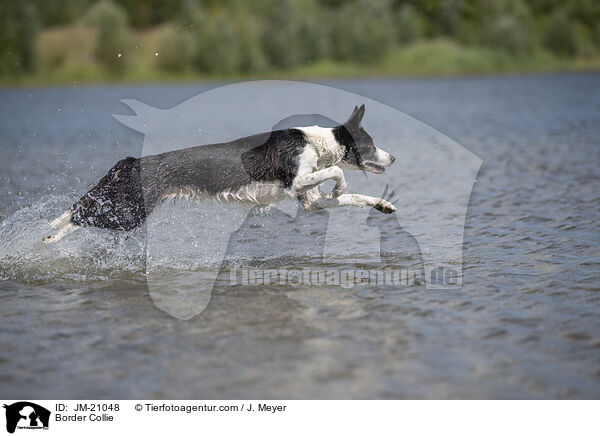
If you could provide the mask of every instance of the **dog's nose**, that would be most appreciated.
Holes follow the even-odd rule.
[[[390,154],[389,157],[390,155],[391,163],[394,163],[395,159],[395,158],[394,156]]]

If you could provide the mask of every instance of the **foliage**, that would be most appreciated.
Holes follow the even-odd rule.
[[[95,50],[95,56],[99,63],[113,73],[117,74],[122,73],[125,69],[129,59],[130,37],[127,25],[127,16],[124,9],[114,3],[110,0],[99,0],[85,15],[83,21],[89,25],[97,28],[98,35]]]
[[[355,60],[359,62],[373,62],[381,59],[392,46],[394,39],[394,27],[386,2],[380,2],[374,1],[362,1],[345,4],[337,14],[334,26],[333,37],[333,47],[332,54],[335,59],[344,60]]]
[[[187,29],[182,29],[171,25],[167,25],[161,29],[158,39],[158,51],[157,64],[162,69],[175,72],[188,71],[191,67],[191,60],[194,53],[194,48],[193,33]]]
[[[259,19],[263,32],[261,40],[268,63],[272,66],[278,68],[290,68],[299,64],[314,61],[325,56],[329,50],[330,25],[327,21],[329,11],[321,8],[317,2],[312,0],[280,0],[267,2],[263,6]]]
[[[422,18],[413,5],[409,4],[404,4],[399,9],[395,24],[396,32],[399,42],[406,44],[406,43],[410,43],[422,37],[424,33],[424,24]]]
[[[2,1],[0,4],[0,75],[5,76],[13,76],[25,72],[30,72],[34,70],[36,65],[37,47],[37,43],[39,31],[39,24],[37,10],[34,4],[28,1],[10,2],[12,1]]]
[[[38,11],[41,23],[45,27],[53,27],[62,25],[71,24],[78,20],[90,7],[93,3],[93,0],[30,0],[35,6]]]
[[[576,55],[578,48],[576,31],[575,27],[568,17],[565,11],[558,11],[551,16],[546,25],[544,36],[544,45],[555,54],[565,57],[571,57]]]
[[[154,68],[167,74],[206,74],[210,75],[271,74],[284,71],[304,70],[337,63],[350,71],[356,66],[360,68],[386,69],[389,59],[417,62],[418,56],[395,56],[398,51],[427,46],[425,42],[444,41],[453,43],[438,45],[441,53],[470,53],[461,62],[477,58],[500,70],[524,64],[528,58],[561,60],[543,65],[563,65],[563,60],[581,64],[586,60],[600,57],[600,0],[244,0],[1,0],[0,5],[0,78],[19,78],[36,72],[46,74],[68,68],[87,73],[98,69],[113,75]],[[95,41],[93,54],[73,57],[72,44],[53,44],[51,53],[42,52],[38,35],[57,32],[74,26],[81,32],[89,32],[84,41]],[[154,34],[147,44],[133,48],[133,38],[140,39]],[[422,61],[434,68],[433,60]]]

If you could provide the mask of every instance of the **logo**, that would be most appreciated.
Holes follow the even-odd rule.
[[[50,416],[50,411],[43,407],[31,402],[22,401],[14,403],[11,405],[2,405],[6,410],[6,428],[9,433],[14,433],[16,429],[48,429]]]
[[[156,307],[179,319],[189,319],[201,313],[208,306],[214,289],[224,290],[227,281],[220,272],[231,264],[245,272],[260,259],[261,277],[271,277],[284,259],[298,259],[323,272],[326,286],[366,284],[362,270],[365,266],[375,273],[387,265],[417,272],[426,289],[459,289],[462,284],[463,235],[470,194],[482,161],[467,149],[435,129],[400,111],[370,98],[327,86],[300,82],[267,80],[229,84],[199,94],[169,109],[155,108],[137,100],[121,100],[134,114],[113,115],[123,125],[144,134],[142,158],[184,149],[197,150],[198,144],[227,144],[239,138],[271,138],[256,134],[296,128],[331,127],[343,124],[353,107],[364,104],[368,108],[359,125],[365,128],[361,138],[398,157],[395,164],[374,174],[363,171],[345,171],[346,204],[334,199],[331,185],[311,193],[326,205],[317,212],[308,211],[296,200],[284,199],[263,209],[260,204],[249,210],[226,199],[247,199],[259,194],[279,196],[276,185],[256,183],[247,189],[236,188],[237,179],[270,170],[262,146],[266,139],[258,139],[252,153],[224,155],[217,165],[226,163],[228,170],[213,168],[208,184],[225,200],[217,208],[211,201],[156,205],[155,186],[163,186],[152,165],[140,166],[139,177],[147,208],[153,212],[146,218],[146,277],[149,293]],[[394,202],[399,212],[389,215],[368,207],[334,207],[355,205],[349,198],[362,198],[367,206],[366,197]],[[165,198],[193,198],[203,194],[191,188],[174,186]],[[296,271],[279,271],[277,282],[299,284]],[[317,133],[314,140],[327,162],[327,137]],[[319,271],[307,272],[309,281],[319,280]],[[224,152],[218,147],[211,156]]]

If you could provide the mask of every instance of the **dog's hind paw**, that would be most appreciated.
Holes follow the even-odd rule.
[[[373,207],[378,210],[385,214],[390,214],[394,212],[397,210],[395,206],[389,202],[383,199],[379,199],[375,204]]]
[[[42,240],[45,244],[49,244],[57,242],[61,240],[68,235],[72,233],[80,228],[80,226],[73,224],[69,223],[69,224],[64,225],[56,235],[51,235],[46,237]]]

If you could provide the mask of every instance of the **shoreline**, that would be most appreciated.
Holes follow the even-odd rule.
[[[17,90],[21,89],[93,87],[100,86],[134,86],[171,85],[191,85],[195,83],[204,83],[225,84],[245,81],[264,80],[281,80],[315,82],[336,80],[347,81],[374,80],[432,80],[457,79],[455,80],[518,77],[552,76],[563,75],[591,75],[600,74],[600,67],[585,69],[570,69],[527,71],[522,70],[480,73],[473,72],[441,74],[437,73],[414,75],[416,74],[375,74],[353,75],[300,75],[280,74],[232,77],[224,76],[220,77],[197,75],[180,77],[148,78],[129,77],[123,78],[104,77],[98,80],[57,81],[53,80],[45,81],[33,81],[29,80],[9,81],[0,80],[0,90]]]
[[[466,77],[520,76],[531,75],[586,73],[600,73],[600,53],[591,53],[585,56],[570,58],[557,57],[543,50],[535,50],[526,56],[516,57],[499,50],[461,45],[447,39],[432,39],[419,41],[390,51],[380,62],[369,64],[335,61],[326,59],[288,69],[269,69],[254,73],[204,73],[197,71],[166,71],[157,65],[152,44],[140,45],[138,50],[131,53],[131,66],[120,75],[111,73],[95,62],[90,61],[90,53],[85,64],[71,56],[66,57],[64,67],[52,68],[42,62],[37,72],[26,74],[18,78],[0,77],[0,88],[46,87],[90,85],[165,84],[203,82],[210,83],[276,79],[316,81],[338,79],[383,79],[388,78],[429,79]]]

